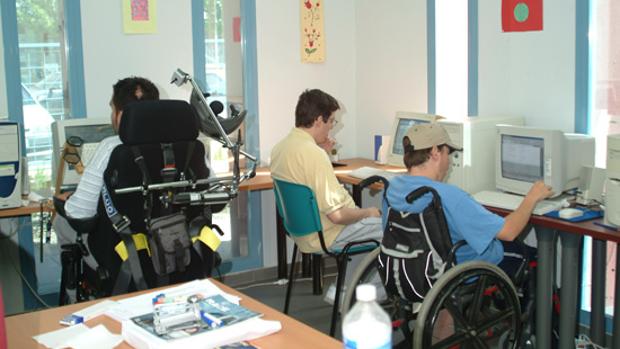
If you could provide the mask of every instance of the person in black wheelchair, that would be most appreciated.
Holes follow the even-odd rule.
[[[552,195],[551,188],[539,181],[534,184],[518,209],[503,219],[487,210],[461,189],[443,182],[450,167],[450,153],[461,150],[450,139],[444,128],[438,124],[424,124],[411,127],[402,140],[405,152],[403,161],[408,170],[406,175],[396,177],[386,184],[383,207],[385,230],[381,248],[368,258],[356,274],[354,282],[371,281],[370,273],[377,271],[381,273],[388,297],[384,304],[404,333],[407,346],[411,347],[409,321],[415,319],[413,334],[413,346],[421,348],[482,347],[503,346],[517,348],[523,345],[521,336],[522,308],[526,307],[527,300],[517,299],[517,289],[527,289],[526,276],[530,258],[535,258],[535,249],[515,241],[526,226],[536,203]],[[346,294],[345,308],[354,301],[351,294]],[[419,233],[421,242],[409,237]]]
[[[63,205],[62,197],[54,199],[57,212],[68,219],[70,225],[77,233],[75,243],[63,245],[60,304],[118,294],[207,277],[220,260],[211,243],[214,232],[223,233],[211,221],[211,215],[221,210],[236,195],[238,183],[254,173],[241,175],[238,167],[239,143],[232,145],[235,149],[235,176],[216,178],[211,177],[204,146],[197,139],[201,121],[195,107],[184,101],[174,100],[158,100],[159,94],[156,87],[147,79],[132,77],[117,81],[110,104],[112,108],[112,124],[118,135],[103,141],[85,172],[74,195]],[[210,129],[201,130],[211,135],[220,132],[227,140],[227,134],[234,130],[232,126],[214,131]],[[186,74],[183,81],[194,81]],[[234,127],[241,122],[237,117]],[[219,124],[214,115],[213,124]],[[73,290],[70,296],[67,290]]]

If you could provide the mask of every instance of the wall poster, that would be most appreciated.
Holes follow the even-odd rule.
[[[129,34],[145,34],[156,33],[157,24],[156,7],[156,0],[122,0],[123,26],[124,33]]]
[[[301,57],[302,63],[317,63],[324,62],[325,58],[325,52],[323,12],[323,4],[324,0],[301,0],[300,12],[301,18],[300,24],[301,24],[300,32],[301,36]]]

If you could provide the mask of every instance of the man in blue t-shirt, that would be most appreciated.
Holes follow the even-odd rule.
[[[464,240],[468,243],[457,250],[457,263],[473,260],[483,260],[498,265],[510,275],[513,275],[513,266],[503,262],[505,249],[511,252],[518,250],[512,242],[524,229],[535,206],[538,202],[552,195],[551,188],[540,181],[534,183],[519,207],[513,212],[504,218],[490,212],[472,198],[469,194],[457,187],[443,182],[450,168],[450,153],[462,150],[452,142],[441,124],[419,124],[410,128],[402,140],[404,148],[404,162],[409,173],[391,179],[387,194],[387,198],[391,207],[397,210],[417,213],[422,211],[429,203],[431,199],[430,193],[410,204],[405,201],[406,195],[420,186],[428,186],[434,188],[441,197],[447,223],[453,243]],[[387,213],[387,206],[382,211]]]

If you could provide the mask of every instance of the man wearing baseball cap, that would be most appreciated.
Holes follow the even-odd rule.
[[[551,188],[547,186],[541,181],[534,183],[519,207],[513,212],[504,218],[490,212],[472,198],[469,194],[457,187],[443,182],[448,174],[451,152],[463,150],[453,142],[441,124],[433,123],[413,125],[403,138],[404,155],[403,159],[408,171],[406,175],[395,177],[390,183],[387,193],[387,198],[392,208],[401,211],[419,213],[430,203],[431,196],[428,194],[410,204],[404,200],[407,194],[419,187],[426,186],[434,188],[441,197],[447,223],[453,243],[464,240],[468,243],[457,250],[457,264],[472,260],[483,260],[500,266],[509,275],[514,275],[516,264],[509,258],[504,258],[504,251],[517,252],[521,247],[511,243],[525,227],[536,204],[552,194]]]

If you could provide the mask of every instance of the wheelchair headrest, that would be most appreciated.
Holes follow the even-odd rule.
[[[119,131],[119,135],[122,142],[127,145],[134,145],[154,143],[166,143],[195,140],[198,136],[198,119],[192,106],[187,102],[180,100],[158,100],[156,101],[141,101],[128,104],[123,110]]]

